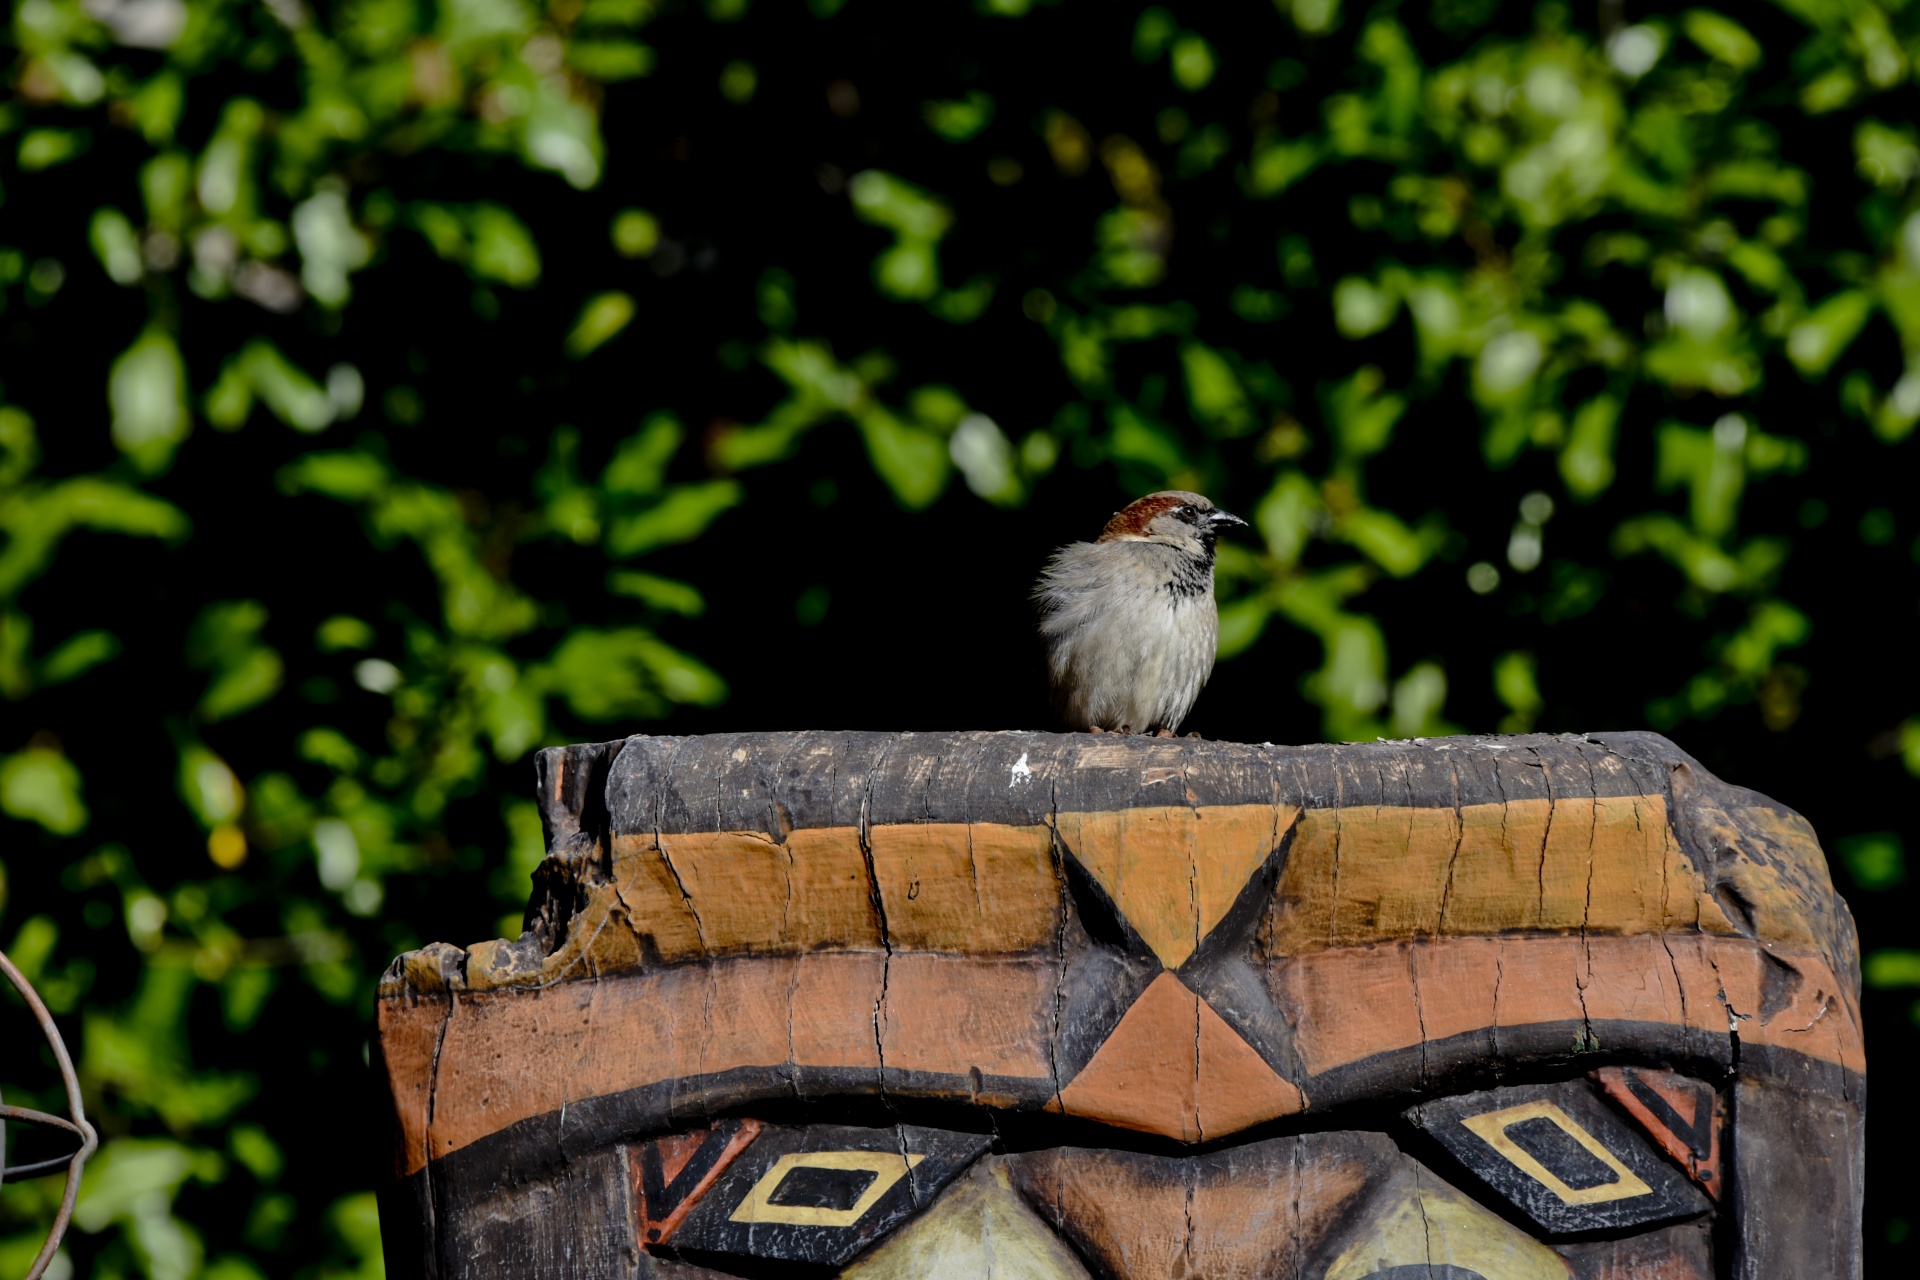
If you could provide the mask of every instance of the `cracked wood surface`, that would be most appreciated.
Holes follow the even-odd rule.
[[[1861,1061],[1854,933],[1805,818],[1715,778],[1659,736],[1463,739],[1341,747],[1267,747],[1035,733],[912,735],[797,733],[613,742],[540,752],[541,799],[550,848],[519,940],[427,949],[396,960],[381,991],[380,1030],[406,1171],[569,1106],[638,1126],[750,1100],[888,1096],[1064,1113],[1195,1142],[1299,1112],[1428,1087],[1502,1063],[1553,1061],[1596,1050],[1817,1078],[1837,1097],[1858,1093]]]
[[[1721,782],[1665,740],[1645,733],[1293,747],[1025,733],[883,734],[791,733],[633,739],[541,752],[538,778],[549,843],[522,938],[403,955],[384,980],[379,1023],[404,1175],[464,1152],[483,1164],[495,1147],[528,1161],[746,1105],[844,1097],[1064,1115],[1190,1142],[1209,1140],[1293,1114],[1450,1087],[1508,1066],[1645,1059],[1761,1076],[1857,1105],[1863,1070],[1853,929],[1806,821],[1771,800]]]
[[[401,955],[382,982],[378,1042],[394,1108],[397,1181],[419,1197],[417,1231],[466,1233],[513,1189],[598,1170],[611,1144],[766,1107],[878,1105],[890,1116],[943,1106],[1003,1125],[1080,1125],[1185,1145],[1262,1134],[1295,1118],[1483,1089],[1510,1073],[1583,1073],[1610,1063],[1660,1065],[1736,1087],[1752,1138],[1733,1147],[1737,1179],[1834,1220],[1831,1235],[1787,1240],[1744,1200],[1731,1206],[1742,1274],[1843,1274],[1859,1200],[1859,1120],[1864,1088],[1856,940],[1809,824],[1773,800],[1724,784],[1663,738],[1639,733],[1288,748],[1037,733],[772,733],[622,741],[541,751],[537,777],[548,843],[520,938]],[[1816,1176],[1795,1180],[1780,1152],[1824,1141]],[[1627,1274],[1634,1250],[1592,1246],[1592,1274]],[[589,1206],[627,1194],[590,1179]]]

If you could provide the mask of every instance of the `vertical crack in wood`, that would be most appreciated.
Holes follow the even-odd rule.
[[[1464,815],[1458,762],[1457,758],[1450,757],[1448,761],[1452,780],[1453,808],[1455,823],[1455,840],[1449,856],[1436,924],[1436,935],[1448,932],[1447,918],[1455,883],[1455,872],[1464,842]]]
[[[1709,965],[1714,971],[1718,987],[1716,996],[1727,1012],[1727,1033],[1729,1040],[1730,1074],[1738,1075],[1741,1063],[1741,1041],[1738,1028],[1739,1022],[1751,1016],[1738,1011],[1728,995],[1724,977],[1721,973],[1714,951],[1710,949],[1703,949]]]
[[[976,912],[980,923],[985,924],[986,914],[981,888],[980,872],[974,838],[974,824],[971,820],[966,823],[966,837],[971,887],[976,905]]]
[[[1291,1196],[1292,1226],[1289,1232],[1289,1242],[1292,1246],[1293,1264],[1290,1275],[1298,1277],[1306,1275],[1302,1236],[1302,1188],[1305,1177],[1305,1135],[1295,1135],[1293,1143],[1293,1155]]]
[[[857,832],[867,877],[870,901],[875,912],[884,954],[881,984],[872,1015],[876,1050],[879,1097],[891,1111],[894,1104],[887,1091],[885,1053],[885,1016],[893,951],[884,900],[878,882],[871,838],[874,783],[889,752],[891,741],[879,750],[878,757],[870,761],[861,803]]]
[[[1691,1053],[1691,1038],[1694,1031],[1688,1009],[1687,986],[1672,949],[1671,940],[1675,919],[1672,912],[1672,861],[1680,840],[1675,825],[1678,819],[1668,796],[1659,830],[1661,878],[1661,927],[1658,936],[1674,979],[1685,1043]],[[1631,804],[1636,835],[1644,842],[1647,836],[1643,800],[1648,788],[1637,777]],[[1589,738],[1582,741],[1599,747],[1610,763],[1621,758],[1612,749]],[[1696,899],[1692,924],[1697,928],[1699,924],[1699,906]]]
[[[1337,946],[1341,887],[1345,767],[1336,754],[1333,771],[1335,792],[1332,813],[1334,828],[1334,843],[1332,861],[1332,886],[1329,901],[1326,945],[1329,950]]]
[[[1420,987],[1417,942],[1403,943],[1407,960],[1409,981],[1413,998],[1414,1009],[1419,1026],[1421,1058],[1420,1079],[1423,1089],[1430,1081],[1429,1040],[1424,1014],[1423,996]]]
[[[1596,866],[1598,829],[1600,824],[1600,809],[1597,783],[1590,764],[1582,754],[1581,759],[1586,770],[1589,792],[1590,823],[1587,850],[1587,874],[1581,931],[1588,977],[1591,981],[1593,974],[1593,957],[1589,934]],[[1598,1048],[1589,1023],[1587,1030],[1588,1040],[1592,1048]],[[1585,1008],[1583,999],[1583,1016]]]
[[[1193,1103],[1194,1131],[1199,1141],[1205,1142],[1208,1136],[1201,1110],[1201,1103],[1203,1096],[1201,1081],[1201,1037],[1203,1009],[1203,999],[1196,993],[1192,993],[1194,1016],[1194,1048]]]
[[[776,833],[787,856],[787,899],[783,908],[782,929],[783,937],[791,937],[791,917],[793,898],[794,853],[790,838],[794,827],[789,808],[781,794],[782,780],[785,776],[788,757],[782,756],[774,765],[771,786],[775,818],[780,830]],[[799,983],[799,971],[804,957],[796,956],[791,961],[788,971],[787,1054],[784,1074],[789,1092],[797,1102],[801,1095],[798,1083],[799,1068],[795,1046],[794,1024],[796,999]],[[795,744],[807,740],[802,736],[789,741]]]
[[[1495,758],[1489,762],[1489,774],[1500,797],[1499,803],[1500,825],[1499,848],[1510,858],[1517,852],[1513,846],[1508,822],[1509,814],[1509,801],[1504,788],[1504,780],[1500,772],[1499,761]]]
[[[1545,869],[1549,858],[1550,842],[1555,815],[1555,793],[1551,773],[1545,761],[1540,759],[1537,751],[1529,748],[1529,753],[1536,758],[1547,792],[1546,816],[1541,835],[1537,872],[1537,887],[1538,901],[1536,921],[1538,927],[1544,928],[1549,917],[1546,907]]]
[[[449,986],[447,1008],[436,1039],[429,1067],[425,1133],[426,1159],[422,1169],[424,1200],[426,1207],[426,1238],[430,1241],[438,1241],[437,1204],[434,1182],[435,1171],[433,1129],[440,1080],[439,1071],[441,1054],[450,1029],[458,996]]]
[[[1500,1022],[1500,1004],[1504,983],[1504,942],[1496,942],[1494,953],[1496,974],[1492,1002],[1489,1030],[1494,1069],[1497,1079],[1502,1073],[1503,1060],[1499,1042]]]
[[[1186,1229],[1183,1245],[1182,1274],[1193,1274],[1192,1262],[1194,1254],[1195,1232],[1193,1209],[1199,1173],[1196,1161],[1189,1160],[1181,1163],[1185,1179],[1183,1208]]]
[[[1052,1013],[1053,1029],[1048,1048],[1049,1062],[1053,1080],[1054,1105],[1064,1109],[1060,1061],[1061,1022],[1067,976],[1067,932],[1071,909],[1070,892],[1065,862],[1067,851],[1059,830],[1059,780],[1057,776],[1049,779],[1049,814],[1050,848],[1054,863],[1058,909],[1056,931],[1056,984]]]
[[[653,828],[654,844],[693,920],[696,934],[702,953],[711,954],[711,949],[698,908],[670,854],[663,832],[663,812],[666,791],[672,789],[674,772],[678,762],[678,748],[672,760],[668,762],[666,783],[656,791],[653,800]],[[619,882],[617,876],[615,882],[617,895]],[[624,895],[619,895],[624,904]]]
[[[1422,1217],[1423,1235],[1426,1268],[1431,1276],[1434,1265],[1434,1226],[1427,1209],[1422,1167],[1416,1161],[1413,1165],[1414,1198]]]
[[[1198,890],[1198,846],[1201,839],[1200,824],[1204,818],[1194,801],[1187,764],[1183,755],[1181,770],[1182,794],[1195,820],[1190,828],[1186,846],[1186,859],[1188,863],[1189,918],[1192,940],[1189,956],[1198,951],[1201,940],[1201,909]],[[1196,1006],[1196,1100],[1198,1097],[1198,1023]]]
[[[1589,934],[1594,876],[1594,827],[1590,824],[1582,917],[1579,934],[1584,971],[1576,976],[1575,983],[1581,1010],[1581,1036],[1576,1052],[1584,1053],[1598,1050],[1599,1044],[1593,1030],[1585,993],[1593,980],[1593,957]],[[1547,823],[1542,839],[1542,912],[1544,921],[1544,867],[1559,800],[1552,767],[1542,758],[1540,767],[1548,792]],[[1597,800],[1592,797],[1591,778],[1589,774],[1590,797],[1597,818]]]

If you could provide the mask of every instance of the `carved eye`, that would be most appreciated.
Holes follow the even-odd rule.
[[[838,1268],[920,1211],[989,1146],[988,1136],[912,1127],[868,1128],[825,1125],[779,1127],[748,1120],[720,1122],[710,1129],[651,1141],[629,1149],[642,1238],[652,1250],[734,1270],[757,1271],[768,1261]]]
[[[1687,1177],[1660,1158],[1580,1080],[1555,1085],[1514,1087],[1447,1098],[1414,1108],[1407,1115],[1485,1185],[1549,1233],[1560,1234],[1638,1228],[1704,1213],[1711,1205]]]

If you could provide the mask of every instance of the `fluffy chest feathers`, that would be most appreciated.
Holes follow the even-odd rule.
[[[1119,541],[1075,544],[1062,549],[1049,564],[1036,591],[1056,710],[1069,726],[1142,731],[1155,728],[1175,729],[1191,708],[1212,669],[1218,642],[1211,559],[1153,542]]]

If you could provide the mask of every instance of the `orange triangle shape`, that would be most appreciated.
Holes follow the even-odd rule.
[[[1226,914],[1249,879],[1279,843],[1300,812],[1295,805],[1238,805],[1230,806],[1138,808],[1058,815],[1058,830],[1069,849],[1106,892],[1130,924],[1168,969],[1179,968]]]
[[[1278,1075],[1208,1004],[1170,973],[1161,973],[1129,1009],[1086,1066],[1061,1092],[1058,1109],[1072,1115],[1191,1142],[1210,1140],[1304,1108],[1305,1098],[1298,1088]]]

